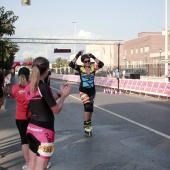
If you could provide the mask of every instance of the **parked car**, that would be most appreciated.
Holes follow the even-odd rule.
[[[147,75],[147,71],[143,69],[139,69],[135,70],[136,75],[137,74],[140,74],[142,76],[146,76]]]
[[[125,69],[126,73],[125,72],[125,77],[126,79],[130,79],[130,74],[134,74],[135,73],[133,69]]]
[[[133,74],[134,76],[134,74],[139,75],[138,77],[142,76],[146,76],[147,74],[146,70],[142,69],[125,69],[126,71],[125,78],[127,78],[127,79],[132,77],[129,75]],[[136,77],[137,77],[137,76],[136,75]]]

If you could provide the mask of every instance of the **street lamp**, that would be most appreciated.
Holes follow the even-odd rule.
[[[77,22],[72,22],[74,25],[74,39],[75,41],[76,33],[76,26]],[[74,42],[74,44],[74,55],[75,53],[76,47]]]
[[[161,48],[159,49],[160,57],[159,63],[160,71],[160,78],[161,76],[161,57],[162,49]]]

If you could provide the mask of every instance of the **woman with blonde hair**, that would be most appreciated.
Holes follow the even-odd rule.
[[[27,135],[29,143],[29,161],[28,170],[45,170],[47,166],[48,162],[54,151],[54,114],[59,114],[63,106],[66,97],[70,94],[71,90],[71,86],[62,84],[58,93],[54,95],[52,93],[49,86],[45,82],[44,84],[44,79],[47,77],[49,68],[49,62],[46,58],[42,57],[37,57],[33,62],[33,64],[31,73],[30,82],[26,87],[26,97],[29,102],[28,108],[30,109],[31,115],[29,123],[27,129]],[[55,102],[59,99],[58,103]]]
[[[29,150],[27,137],[26,136],[26,132],[28,124],[28,120],[30,116],[30,112],[27,111],[28,103],[28,102],[25,97],[25,87],[28,82],[30,73],[29,69],[25,67],[21,67],[18,73],[18,84],[13,85],[12,88],[12,97],[16,99],[16,116],[15,114],[16,124],[20,134],[22,147],[22,152],[26,163],[27,164],[23,166],[22,169],[25,170],[27,169],[28,161],[28,154]]]

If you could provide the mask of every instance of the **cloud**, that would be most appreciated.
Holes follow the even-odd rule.
[[[98,36],[93,33],[82,30],[80,30],[76,36],[78,36],[75,38],[79,38],[82,39],[80,38],[87,39],[97,39],[101,37],[99,36]]]

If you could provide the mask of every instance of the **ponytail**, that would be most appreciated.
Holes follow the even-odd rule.
[[[40,79],[40,78],[49,67],[49,62],[46,58],[42,57],[38,57],[33,61],[33,65],[32,69],[31,74],[30,92],[32,93],[36,92],[36,91],[38,88],[39,83]]]
[[[37,66],[35,65],[32,69],[31,73],[31,77],[30,90],[31,94],[35,92],[38,88],[38,86],[40,78],[40,72]]]
[[[27,79],[26,79],[25,75],[21,74],[18,78],[18,82],[19,86],[24,87],[25,87],[27,83]]]

